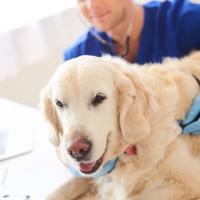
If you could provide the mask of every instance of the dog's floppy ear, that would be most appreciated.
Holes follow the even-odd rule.
[[[57,114],[52,102],[51,93],[51,87],[50,82],[48,85],[44,87],[41,93],[41,97],[40,106],[45,117],[45,118],[49,123],[51,127],[51,130],[49,130],[49,138],[52,143],[56,146],[58,146],[60,142],[59,137],[59,133],[61,133],[61,129],[58,118]],[[52,129],[53,127],[53,131]]]
[[[149,120],[150,116],[155,109],[156,106],[153,93],[148,86],[144,85],[138,74],[133,71],[126,69],[122,69],[118,68],[119,72],[116,76],[116,82],[118,93],[118,102],[119,118],[119,122],[122,134],[126,142],[133,144],[144,137],[150,133],[150,127]]]

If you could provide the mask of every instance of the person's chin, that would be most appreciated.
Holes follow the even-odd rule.
[[[111,28],[108,24],[102,23],[93,23],[94,27],[96,27],[99,31],[106,32],[110,30]]]

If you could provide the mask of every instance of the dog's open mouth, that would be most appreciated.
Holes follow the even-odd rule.
[[[80,171],[85,174],[91,174],[97,171],[101,165],[102,161],[102,156],[99,160],[92,162],[81,162],[79,165]]]
[[[98,170],[101,165],[103,161],[104,156],[106,152],[108,146],[110,133],[109,134],[107,138],[105,151],[104,152],[100,159],[97,160],[92,162],[80,162],[79,165],[80,171],[85,174],[90,174],[94,173]]]

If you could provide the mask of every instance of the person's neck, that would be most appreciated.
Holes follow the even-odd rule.
[[[129,60],[134,59],[137,53],[139,40],[141,32],[143,27],[144,21],[144,9],[142,5],[134,4],[134,2],[124,17],[124,19],[117,25],[113,29],[108,31],[107,34],[114,40],[116,44],[116,48],[118,52],[124,51],[123,50],[127,38],[128,36],[130,37],[130,41],[129,41],[131,45],[130,46],[129,59],[126,60]]]
[[[131,33],[131,38],[135,40],[137,40],[140,34],[142,25],[143,25],[144,15],[143,6],[141,5],[136,4],[132,3],[132,5],[129,9],[128,7],[127,10],[120,22],[114,27],[111,30],[107,31],[107,34],[113,39],[117,42],[122,43],[124,43],[126,39],[127,33],[131,25],[132,27]]]

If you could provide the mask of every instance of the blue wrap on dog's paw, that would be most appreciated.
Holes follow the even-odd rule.
[[[181,126],[183,130],[181,131],[184,133],[189,133],[198,135],[199,134],[200,136],[200,95],[198,95],[193,102],[191,107],[186,116],[185,119],[184,119],[180,122],[180,126]]]
[[[77,169],[73,168],[75,167],[68,166],[69,169],[74,176],[79,177],[91,177],[96,179],[112,171],[115,167],[117,163],[118,159],[119,158],[116,158],[107,162],[101,167],[93,174],[89,175],[86,175],[82,173]]]

